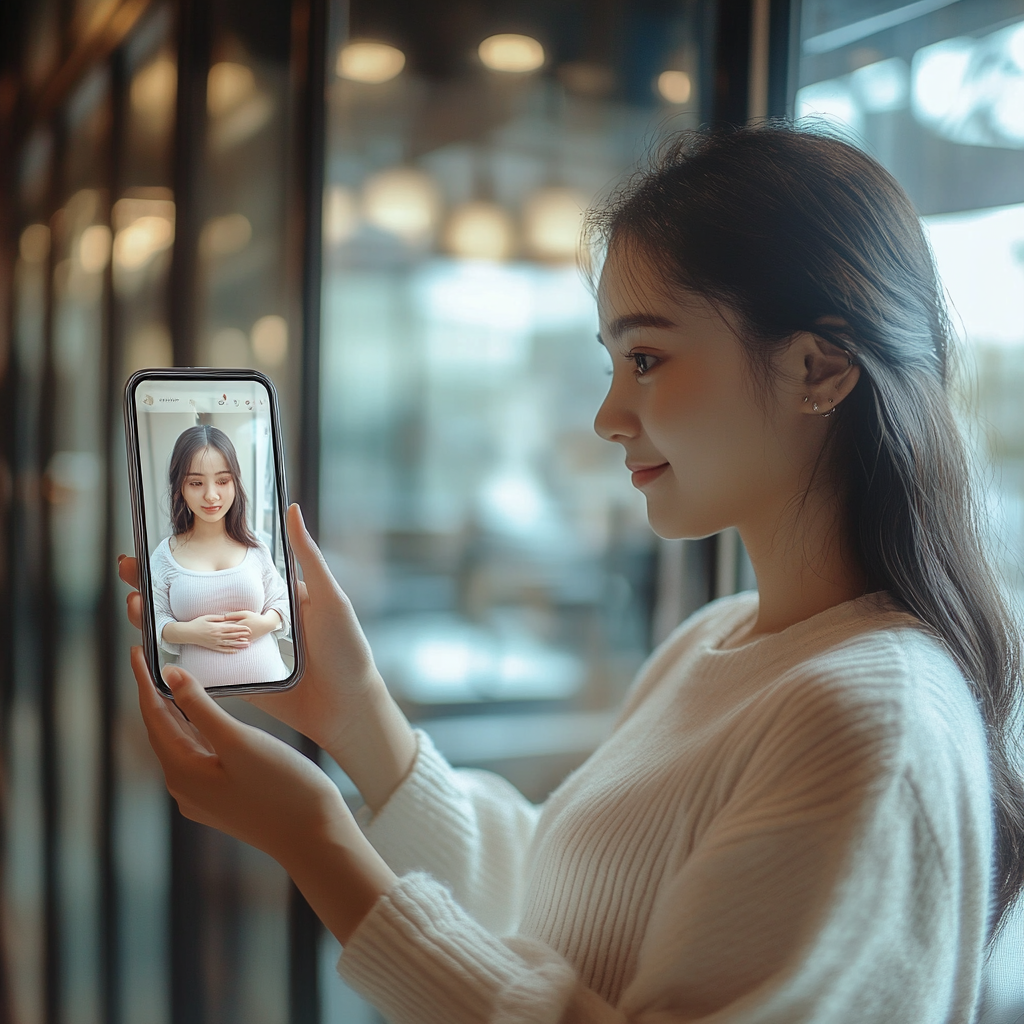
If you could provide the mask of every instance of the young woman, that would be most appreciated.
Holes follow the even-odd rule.
[[[765,1024],[972,1021],[986,943],[1024,882],[1024,791],[1011,755],[1010,716],[1019,693],[1018,639],[983,554],[970,503],[968,466],[948,400],[949,333],[929,251],[910,203],[887,171],[852,146],[821,135],[778,125],[684,136],[593,220],[608,248],[598,288],[601,336],[615,368],[595,429],[621,447],[659,535],[697,538],[735,525],[753,560],[759,591],[713,602],[677,629],[642,668],[609,739],[538,808],[490,773],[453,770],[390,700],[351,609],[292,508],[288,525],[308,588],[302,611],[310,652],[308,673],[296,689],[259,703],[312,738],[355,780],[367,803],[360,828],[324,774],[287,746],[230,718],[183,672],[169,672],[179,711],[155,693],[137,649],[133,656],[148,731],[182,812],[256,845],[280,860],[344,948],[338,971],[392,1020],[404,1024],[709,1021]]]
[[[150,558],[158,642],[165,651],[179,656],[178,665],[206,686],[281,680],[289,676],[274,635],[287,635],[289,616],[288,591],[267,547],[254,536],[247,523],[247,501],[236,452],[229,436],[215,426],[199,425],[186,429],[175,442],[169,465],[169,492],[171,536],[162,540]]]

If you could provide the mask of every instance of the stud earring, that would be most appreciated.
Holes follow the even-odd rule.
[[[804,405],[805,404],[809,401],[809,396],[804,396],[803,401]]]
[[[814,412],[818,412],[819,411],[819,407],[817,402],[813,402],[812,408]]]

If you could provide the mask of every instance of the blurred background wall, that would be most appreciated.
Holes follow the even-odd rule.
[[[580,215],[670,129],[783,114],[829,119],[894,171],[924,216],[964,346],[962,410],[986,471],[983,486],[1008,585],[1020,596],[1024,509],[1024,0],[500,0],[261,0],[8,0],[0,19],[0,728],[2,752],[0,1020],[28,1024],[367,1024],[378,1019],[333,974],[338,951],[278,867],[261,854],[181,818],[166,793],[137,712],[115,555],[132,549],[120,405],[124,378],[143,365],[257,366],[272,375],[282,396],[291,490],[359,611],[392,692],[454,762],[496,769],[539,801],[602,740],[625,688],[654,643],[708,598],[754,585],[734,533],[700,542],[658,542],[613,448],[595,437],[590,424],[608,382],[591,298],[574,264]],[[986,990],[985,1024],[1009,1024],[1024,1016],[1024,942],[1017,927],[994,955]],[[231,710],[301,746],[301,741],[236,701]],[[353,802],[351,783],[325,764]]]

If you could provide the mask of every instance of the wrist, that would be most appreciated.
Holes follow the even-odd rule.
[[[346,727],[335,743],[325,749],[351,779],[372,811],[376,814],[409,773],[415,760],[418,744],[411,726],[389,692],[381,676],[374,669],[373,676],[356,710],[349,715]]]
[[[325,926],[344,945],[381,896],[392,887],[397,878],[380,856],[352,822],[350,828],[327,829],[309,838],[292,854],[277,858]]]

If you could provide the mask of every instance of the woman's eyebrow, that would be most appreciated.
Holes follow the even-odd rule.
[[[610,327],[610,335],[615,341],[625,333],[642,328],[673,328],[677,326],[674,322],[665,317],[649,313],[633,313],[617,318]]]

